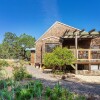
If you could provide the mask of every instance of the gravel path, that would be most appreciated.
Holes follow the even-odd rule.
[[[27,69],[29,73],[33,75],[33,79],[37,79],[41,80],[44,85],[47,86],[53,87],[56,83],[57,85],[58,80],[60,84],[64,87],[68,89],[73,92],[80,94],[89,95],[91,95],[95,97],[99,98],[98,100],[100,100],[100,89],[100,84],[95,84],[83,83],[78,81],[67,79],[69,80],[61,80],[58,78],[52,77],[53,75],[52,74],[48,74],[44,73],[39,69],[35,68],[31,66],[27,66]]]

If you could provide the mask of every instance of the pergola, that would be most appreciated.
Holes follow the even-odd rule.
[[[69,39],[75,39],[75,50],[76,58],[77,60],[77,55],[78,43],[78,39],[92,39],[100,37],[100,31],[95,31],[95,29],[90,30],[92,31],[86,32],[83,28],[83,30],[78,31],[80,30],[74,30],[73,32],[69,30],[66,30],[63,35],[60,39],[60,40]],[[75,72],[77,75],[77,63],[75,63]],[[99,44],[100,46],[100,43]]]
[[[73,31],[67,30],[66,30],[61,38],[75,38],[77,34],[77,38],[95,38],[100,37],[100,31],[95,31],[95,29],[91,30],[92,31],[87,32],[83,29],[84,30],[78,31],[76,30],[72,32]]]

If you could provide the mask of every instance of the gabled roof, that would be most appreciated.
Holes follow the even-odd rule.
[[[76,30],[81,31],[80,29],[67,25],[58,21],[56,21],[44,34],[34,43],[36,43],[49,31],[52,27],[58,23],[59,24],[66,26],[70,28],[72,28]]]

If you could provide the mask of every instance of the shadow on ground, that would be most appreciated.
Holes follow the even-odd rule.
[[[34,77],[31,79],[36,80],[40,80],[44,85],[45,86],[50,86],[52,89],[55,85],[56,84],[59,82],[60,85],[65,88],[72,92],[83,95],[87,96],[90,95],[88,96],[93,96],[98,98],[100,98],[100,85],[98,84],[90,84],[78,82],[75,82],[67,80],[63,80],[53,81],[42,78],[38,78]],[[100,99],[97,99],[99,100],[100,100]]]
[[[51,88],[55,86],[54,85],[58,83],[59,80],[60,85],[65,88],[72,92],[79,94],[81,94],[87,96],[89,95],[90,97],[90,95],[96,97],[98,97],[99,99],[92,99],[95,100],[100,100],[100,89],[100,84],[94,84],[96,83],[92,84],[86,83],[85,82],[83,83],[77,80],[77,79],[72,80],[69,78],[68,80],[68,78],[65,80],[61,80],[61,78],[58,78],[58,79],[54,77],[51,76],[53,75],[44,73],[42,71],[31,66],[27,66],[27,69],[29,73],[33,75],[33,80],[40,80],[44,85],[45,86],[50,86]]]

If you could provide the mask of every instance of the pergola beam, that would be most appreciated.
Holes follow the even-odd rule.
[[[77,33],[77,29],[73,31],[73,34],[74,36],[76,31]]]
[[[100,31],[96,32],[98,31],[95,31],[95,29],[90,30],[92,31],[86,32],[85,31],[83,28],[81,31],[74,30],[73,32],[67,29],[63,35],[62,37],[65,38],[63,37],[68,38],[75,38],[75,34],[77,34],[77,37],[80,38],[93,38],[100,37]]]
[[[96,30],[94,29],[90,30],[89,33],[88,31],[89,35],[92,35],[90,34]]]
[[[81,33],[85,31],[85,29],[82,29],[79,33],[80,36],[81,34]]]
[[[66,29],[66,30],[63,35],[64,36],[66,36],[66,32],[67,33],[67,35],[70,30]]]

